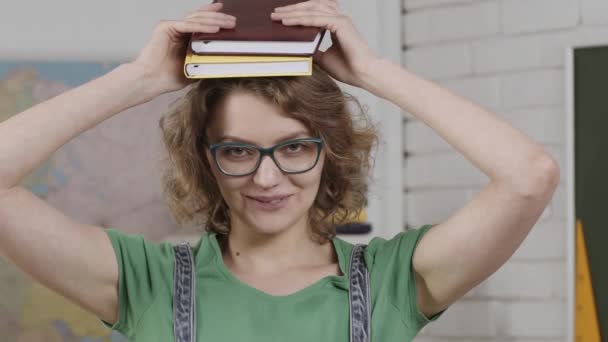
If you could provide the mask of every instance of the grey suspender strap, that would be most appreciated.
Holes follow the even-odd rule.
[[[366,245],[358,244],[353,247],[351,254],[349,276],[350,280],[349,293],[350,319],[350,342],[370,342],[371,336],[371,306],[369,274],[364,259],[364,253]]]
[[[173,303],[174,332],[175,342],[195,342],[196,336],[195,313],[195,284],[194,261],[192,251],[188,243],[184,243],[174,246],[175,263],[174,278]]]
[[[175,342],[195,342],[196,334],[195,305],[195,284],[194,263],[192,251],[187,243],[174,246],[175,262],[173,304],[174,332]],[[358,244],[353,247],[350,259],[349,280],[350,278],[349,295],[350,331],[350,342],[370,342],[371,334],[371,304],[369,274],[363,257],[366,245]]]

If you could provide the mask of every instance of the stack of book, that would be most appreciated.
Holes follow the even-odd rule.
[[[271,20],[270,14],[275,8],[301,2],[301,0],[214,0],[223,3],[222,12],[232,15],[237,18],[235,29],[221,29],[216,33],[195,33],[191,35],[189,46],[184,65],[184,72],[187,78],[208,78],[249,77],[276,76],[306,76],[312,74],[312,55],[317,51],[326,30],[314,27],[292,26],[283,25],[280,21]]]

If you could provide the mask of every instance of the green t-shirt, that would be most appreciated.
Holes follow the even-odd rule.
[[[196,267],[196,299],[197,341],[244,341],[253,342],[282,341],[299,342],[322,341],[349,342],[348,265],[352,244],[337,237],[332,240],[343,276],[326,276],[310,286],[286,296],[274,296],[254,288],[238,280],[224,264],[220,248],[214,233],[203,233],[198,243],[193,247]],[[168,242],[157,244],[146,240],[140,235],[125,234],[113,229],[106,229],[114,248],[119,267],[118,294],[118,319],[114,326],[102,321],[104,325],[125,335],[133,342],[174,341],[172,301],[174,260],[172,244]],[[435,315],[430,321],[417,308],[415,281],[412,266],[412,256],[418,240],[432,225],[427,225],[420,228],[399,233],[389,240],[377,237],[370,241],[365,253],[365,260],[370,273],[372,314],[371,341],[411,341],[422,327],[440,315]]]

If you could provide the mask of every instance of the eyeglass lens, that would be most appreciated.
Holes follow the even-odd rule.
[[[274,157],[279,167],[286,172],[301,172],[310,169],[316,162],[318,152],[318,146],[315,142],[300,141],[278,146],[274,151]],[[234,145],[226,145],[217,149],[216,155],[216,159],[219,165],[224,172],[235,175],[246,174],[253,172],[257,165],[260,158],[260,152],[256,149],[244,146]]]

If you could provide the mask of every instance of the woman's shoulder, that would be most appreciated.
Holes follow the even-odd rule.
[[[162,254],[169,254],[172,249],[172,244],[168,241],[154,241],[140,233],[131,233],[115,228],[107,228],[105,231],[113,246],[117,252],[132,252],[145,255],[161,253]]]
[[[389,238],[377,236],[373,237],[366,245],[365,250],[365,258],[367,267],[376,266],[380,263],[386,263],[391,261],[389,260],[399,259],[399,255],[403,258],[411,257],[420,239],[427,231],[433,227],[432,223],[400,232]],[[336,244],[343,256],[348,259],[353,248],[354,244],[336,236],[335,240]]]
[[[175,262],[175,247],[185,243],[189,245],[197,265],[203,264],[212,259],[215,254],[216,246],[213,233],[205,232],[194,235],[185,236],[181,235],[170,236],[165,238],[160,241],[151,240],[140,233],[128,233],[115,228],[107,228],[106,232],[113,246],[118,260],[128,260],[130,264],[137,265],[145,265],[155,264],[162,267],[168,268],[172,267]]]
[[[434,226],[433,224],[427,224],[416,228],[412,228],[405,231],[400,232],[389,238],[379,236],[375,236],[370,239],[368,243],[365,243],[367,252],[377,252],[384,249],[397,247],[401,244],[406,243],[416,243],[428,230]],[[334,239],[339,247],[349,252],[351,251],[355,244],[340,237],[335,237]]]
[[[415,248],[420,238],[434,225],[428,224],[416,228],[412,228],[398,233],[390,238],[379,237],[375,237],[371,239],[367,247],[367,251],[371,254],[393,251],[405,248]]]

